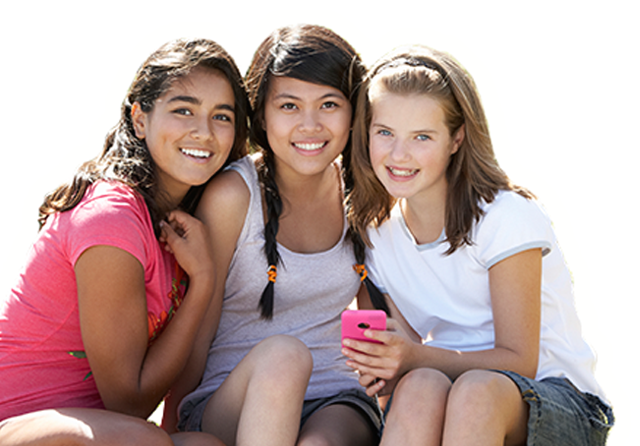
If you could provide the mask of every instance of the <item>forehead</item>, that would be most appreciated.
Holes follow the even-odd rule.
[[[270,80],[268,87],[267,97],[272,100],[280,97],[284,97],[304,99],[315,99],[333,96],[346,99],[343,93],[337,89],[327,85],[318,84],[290,77],[274,76]]]
[[[220,70],[206,67],[199,66],[192,69],[189,73],[174,80],[166,91],[162,96],[165,97],[172,94],[181,93],[203,94],[212,93],[220,93],[224,94],[229,92],[233,95],[231,84],[226,76]]]

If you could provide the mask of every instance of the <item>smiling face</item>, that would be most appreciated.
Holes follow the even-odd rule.
[[[352,114],[351,105],[343,93],[332,87],[312,83],[288,77],[273,77],[270,82],[264,108],[264,126],[269,144],[275,155],[278,175],[285,175],[292,172],[304,175],[311,175],[323,172],[344,149],[348,141]]]
[[[452,138],[446,125],[444,111],[437,100],[426,94],[413,94],[403,95],[391,93],[379,82],[374,82],[369,94],[372,113],[372,117],[369,133],[371,163],[377,177],[387,190],[393,197],[410,199],[419,197],[441,199],[446,196],[447,187],[446,172],[452,155],[458,151],[464,137],[464,126]]]
[[[156,166],[156,172],[160,189],[169,195],[174,206],[180,202],[191,186],[202,185],[220,169],[228,157],[234,141],[235,133],[234,93],[228,79],[219,71],[198,66],[187,75],[175,81],[166,93],[157,99],[151,111],[147,113],[142,111],[138,103],[134,104],[131,112],[136,136],[145,141]]]

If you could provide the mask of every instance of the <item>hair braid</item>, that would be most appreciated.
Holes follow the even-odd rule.
[[[349,232],[353,247],[356,263],[353,268],[360,277],[368,292],[373,306],[377,309],[383,310],[390,317],[390,312],[384,296],[368,276],[368,273],[365,266],[365,253],[366,245],[356,228],[350,225]],[[351,149],[343,157],[343,174],[345,201],[345,210],[348,217],[351,215],[350,209],[351,205],[350,197],[354,187],[354,175],[353,177]]]
[[[267,320],[272,319],[274,306],[274,289],[277,273],[277,266],[281,262],[281,258],[277,248],[277,242],[276,238],[279,228],[279,219],[282,212],[282,201],[277,184],[275,180],[275,168],[272,152],[265,151],[261,162],[258,168],[258,173],[260,177],[260,181],[264,189],[264,196],[266,205],[267,219],[264,232],[265,242],[264,248],[268,263],[269,280],[262,294],[259,304],[262,318]]]
[[[350,230],[351,240],[353,245],[354,253],[357,262],[353,269],[360,275],[361,281],[365,286],[368,292],[371,302],[376,309],[383,310],[390,317],[390,311],[384,296],[373,282],[369,279],[365,264],[365,245],[359,234],[355,230]]]

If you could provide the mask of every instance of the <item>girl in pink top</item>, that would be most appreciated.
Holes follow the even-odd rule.
[[[204,226],[192,216],[205,184],[223,166],[245,155],[247,100],[241,75],[231,57],[216,43],[206,40],[179,40],[161,47],[141,66],[123,103],[120,122],[107,137],[102,155],[82,166],[71,182],[49,194],[40,209],[41,230],[17,284],[0,303],[0,442],[3,446],[70,444],[126,445],[221,444],[214,436],[201,433],[180,434],[172,438],[145,419],[154,411],[185,366],[213,293],[212,258]]]

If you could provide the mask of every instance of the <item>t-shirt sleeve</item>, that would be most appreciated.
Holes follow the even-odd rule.
[[[74,264],[84,251],[94,246],[103,245],[116,247],[126,251],[138,259],[142,265],[146,265],[149,255],[147,247],[150,242],[155,241],[148,213],[144,201],[125,186],[111,186],[97,191],[73,209],[68,217],[67,248],[69,261]]]
[[[550,252],[553,246],[553,232],[549,218],[536,201],[527,199],[513,192],[503,192],[497,196],[494,201],[485,207],[485,214],[475,228],[474,245],[477,252],[478,260],[488,269],[497,263],[513,255],[530,249],[541,248],[544,257]]]

